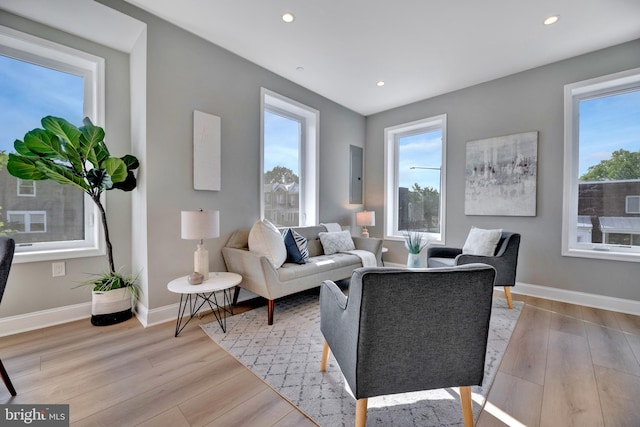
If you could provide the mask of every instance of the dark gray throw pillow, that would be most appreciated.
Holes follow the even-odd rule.
[[[289,227],[284,234],[284,241],[287,253],[287,258],[286,262],[290,262],[300,264],[305,264],[309,257],[308,247],[306,238]]]

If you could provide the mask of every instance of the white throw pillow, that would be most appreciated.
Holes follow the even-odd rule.
[[[286,261],[287,253],[283,237],[276,227],[269,220],[265,219],[255,223],[249,233],[248,242],[249,250],[255,252],[260,253],[266,256],[277,269]]]
[[[355,246],[349,230],[344,230],[337,232],[320,232],[319,236],[325,255],[328,255],[343,251],[354,250]]]
[[[464,254],[487,256],[493,256],[497,245],[500,239],[502,233],[502,229],[487,230],[478,228],[472,226],[462,250]]]

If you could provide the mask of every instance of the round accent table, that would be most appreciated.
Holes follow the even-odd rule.
[[[184,328],[203,306],[207,302],[222,329],[226,334],[226,317],[227,313],[233,315],[233,311],[231,303],[231,289],[242,281],[242,276],[236,273],[226,272],[210,272],[209,279],[198,285],[191,285],[188,281],[188,276],[183,276],[168,283],[167,287],[170,292],[181,294],[178,316],[176,323],[175,336],[176,338]],[[222,305],[219,304],[216,296],[216,292],[222,292]],[[190,309],[189,318],[183,323],[187,305]]]

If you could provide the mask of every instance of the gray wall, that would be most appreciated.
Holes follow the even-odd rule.
[[[98,273],[108,269],[106,257],[90,257],[64,260],[66,264],[66,277],[52,277],[51,261],[17,264],[13,265],[5,293],[0,308],[0,316],[5,317],[86,302],[91,300],[90,288],[73,289],[91,276],[86,273]],[[70,35],[65,33],[16,16],[0,10],[0,25],[8,27],[46,39],[105,58],[106,80],[106,141],[112,154],[121,156],[130,152],[130,143],[129,130],[130,126],[129,93],[129,57],[123,53]],[[131,253],[130,235],[131,231],[131,196],[120,191],[108,191],[107,198],[108,220],[116,265],[124,267],[125,272],[130,265]]]
[[[522,233],[517,281],[525,283],[635,300],[640,300],[639,282],[640,263],[586,259],[561,256],[563,157],[564,142],[563,89],[566,84],[633,68],[640,67],[640,39],[628,43],[531,70],[367,117],[366,141],[366,208],[375,211],[379,226],[368,229],[372,236],[381,237],[383,220],[383,132],[386,127],[440,114],[446,113],[448,130],[447,151],[447,192],[446,245],[461,247],[472,224],[484,228],[501,228]],[[465,150],[467,141],[528,131],[539,131],[538,154],[537,216],[531,217],[464,216],[464,180]],[[385,242],[390,250],[384,259],[400,263],[406,262],[406,252],[401,242]]]

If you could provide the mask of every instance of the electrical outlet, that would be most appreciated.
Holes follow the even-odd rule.
[[[52,263],[52,276],[55,277],[65,276],[66,275],[65,266],[65,262],[56,262]]]

